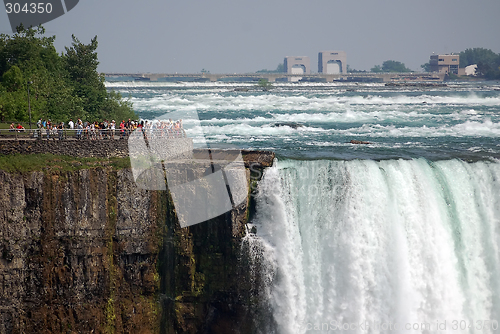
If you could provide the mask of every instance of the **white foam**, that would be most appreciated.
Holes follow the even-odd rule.
[[[435,324],[446,321],[450,325],[455,319],[494,319],[500,312],[499,285],[500,273],[500,163],[480,163],[468,164],[457,160],[429,163],[424,160],[356,161],[284,161],[267,170],[259,186],[255,223],[259,241],[269,265],[266,273],[268,294],[279,333],[307,333],[307,324],[339,323],[358,324],[366,321],[370,323],[431,324],[430,330],[399,330],[398,333],[440,333]],[[370,333],[388,333],[382,328],[370,327]],[[365,333],[358,328],[354,333]]]

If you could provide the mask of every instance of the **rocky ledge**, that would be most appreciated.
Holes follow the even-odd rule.
[[[190,227],[180,228],[170,194],[166,191],[143,190],[136,186],[130,169],[115,170],[110,167],[99,167],[69,172],[0,173],[0,329],[1,333],[253,333],[260,313],[258,279],[248,269],[248,255],[242,249],[242,239],[246,233],[246,224],[251,213],[251,198],[221,216]],[[247,167],[256,171],[271,165],[274,158],[272,152],[242,152]]]

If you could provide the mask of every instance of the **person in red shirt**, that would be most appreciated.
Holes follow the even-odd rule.
[[[26,130],[25,129],[19,122],[18,125],[16,128],[18,131],[19,132]]]
[[[125,136],[125,122],[123,119],[119,126],[121,133],[120,139],[124,138]]]

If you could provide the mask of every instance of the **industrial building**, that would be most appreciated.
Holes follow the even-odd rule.
[[[310,74],[310,58],[307,56],[298,57],[292,56],[288,56],[284,58],[284,68],[287,74]]]
[[[429,63],[431,72],[436,72],[448,74],[451,73],[459,75],[459,54],[452,54],[436,55],[432,54]]]
[[[322,51],[324,52],[319,52],[318,57],[318,73],[329,74],[338,74],[342,73],[343,74],[347,73],[347,68],[346,53],[343,51]]]

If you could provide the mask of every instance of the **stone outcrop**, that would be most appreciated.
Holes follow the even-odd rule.
[[[37,172],[24,175],[6,174],[0,170],[0,246],[2,250],[0,261],[0,333],[48,333],[135,332],[138,327],[145,333],[157,332],[159,308],[156,299],[159,283],[156,265],[161,242],[158,231],[164,220],[161,205],[163,195],[158,192],[148,192],[134,187],[129,170],[114,171],[101,169],[91,169],[61,175],[55,174],[47,175]]]
[[[246,225],[251,209],[251,198],[225,214],[205,222],[181,229],[168,191],[143,190],[136,186],[130,169],[115,170],[109,167],[68,172],[34,172],[19,174],[0,172],[0,329],[1,333],[253,333],[259,317],[259,288],[248,269],[248,254],[242,251],[242,239],[246,233]],[[272,164],[274,156],[271,152],[253,153],[247,152],[242,156],[254,177],[260,177],[263,167]]]

